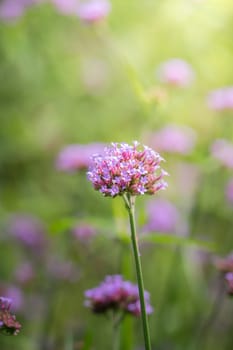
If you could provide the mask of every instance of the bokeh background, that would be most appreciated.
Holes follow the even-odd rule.
[[[169,173],[167,190],[155,196],[143,196],[137,199],[137,221],[141,245],[141,255],[146,288],[150,293],[154,312],[150,317],[153,350],[231,350],[233,346],[233,303],[230,296],[233,292],[233,259],[228,256],[229,265],[225,272],[223,259],[233,251],[233,87],[233,2],[229,0],[113,0],[109,3],[98,1],[93,8],[85,9],[90,1],[52,0],[0,0],[0,199],[0,295],[12,297],[12,309],[23,326],[21,333],[16,337],[0,336],[0,350],[72,350],[76,349],[95,350],[112,349],[112,329],[108,318],[103,315],[94,315],[84,304],[84,291],[97,285],[108,275],[121,274],[128,280],[135,282],[134,266],[129,242],[127,218],[122,200],[105,198],[93,190],[86,177],[86,169],[91,151],[111,142],[130,142],[137,140],[159,151],[166,160],[163,166]],[[143,348],[140,319],[127,315],[121,324],[120,350],[138,350]]]

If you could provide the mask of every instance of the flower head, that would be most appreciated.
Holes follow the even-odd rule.
[[[101,20],[106,17],[109,13],[111,8],[110,3],[106,0],[90,0],[88,1],[79,3],[78,9],[77,14],[78,12],[78,17],[84,21],[91,23],[97,22]]]
[[[99,143],[93,143],[89,144],[75,144],[66,146],[65,148],[61,150],[56,161],[56,165],[57,169],[62,171],[71,172],[78,170],[85,169],[89,167],[91,163],[91,156],[93,153],[102,152],[105,146],[103,144]]]
[[[76,238],[82,241],[88,241],[97,234],[97,231],[95,227],[87,223],[82,223],[80,224],[75,226],[72,231],[75,238]]]
[[[196,140],[196,134],[193,129],[186,126],[181,126],[170,124],[167,125],[150,136],[150,143],[152,147],[162,152],[175,153],[181,154],[183,155],[190,154],[195,146]]]
[[[66,15],[75,15],[78,9],[78,0],[52,0],[56,8],[61,14]]]
[[[121,275],[114,275],[110,276],[107,276],[101,284],[95,288],[86,291],[85,294],[86,299],[85,304],[86,306],[91,308],[93,312],[98,313],[104,313],[110,310],[117,311],[122,311],[126,313],[129,313],[135,316],[139,316],[141,313],[138,288],[137,286],[128,281],[124,281]],[[150,314],[154,311],[150,303],[150,297],[149,293],[145,291],[144,296],[145,296],[146,308],[147,313]]]
[[[10,311],[11,303],[11,299],[3,297],[0,297],[0,333],[4,333],[12,335],[17,335],[19,332],[21,328],[21,327],[20,323],[16,320],[15,314],[14,316]]]
[[[24,245],[31,248],[37,248],[40,250],[44,247],[45,243],[44,228],[42,223],[36,218],[32,216],[25,214],[16,214],[11,217],[9,223],[8,230],[10,235],[15,238],[19,241]]]
[[[212,156],[218,160],[222,165],[228,168],[233,168],[233,143],[229,142],[228,140],[222,139],[219,139],[215,140],[211,147]]]
[[[229,87],[222,88],[214,90],[210,92],[207,98],[207,103],[210,109],[217,111],[233,110],[233,86],[229,86]]]
[[[176,232],[178,223],[180,218],[178,210],[175,205],[168,201],[163,199],[157,199],[149,202],[147,207],[148,221],[145,227],[144,226],[144,231],[149,232],[147,231],[169,232]]]
[[[173,58],[161,64],[158,70],[158,75],[161,82],[174,86],[179,86],[181,87],[190,85],[194,78],[194,73],[191,66],[185,61],[181,59],[177,58]]]
[[[125,143],[112,143],[110,147],[104,149],[104,155],[93,155],[93,163],[87,173],[88,179],[92,182],[94,189],[100,191],[104,196],[115,197],[127,193],[132,195],[153,194],[157,192],[158,190],[166,188],[167,184],[162,180],[163,176],[168,174],[165,171],[160,169],[160,162],[163,160],[160,155],[147,146],[140,146],[139,142],[134,142],[132,146]]]

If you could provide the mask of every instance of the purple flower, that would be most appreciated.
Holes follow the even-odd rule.
[[[168,175],[165,171],[160,169],[160,162],[163,160],[160,155],[147,146],[141,145],[137,142],[134,142],[132,146],[125,143],[112,143],[110,147],[106,148],[103,156],[99,155],[93,155],[93,163],[90,167],[87,173],[88,179],[92,182],[94,189],[100,191],[104,196],[115,197],[127,193],[135,196],[142,194],[155,194],[159,189],[164,189],[168,186],[162,179],[164,175]]]
[[[52,0],[56,8],[61,14],[68,15],[76,15],[78,8],[78,0]]]
[[[151,135],[150,140],[151,147],[156,149],[161,152],[175,153],[184,154],[182,155],[190,154],[195,146],[196,140],[196,134],[193,129],[185,126],[181,126],[170,124],[159,130],[155,133]]]
[[[12,300],[12,307],[13,311],[17,312],[22,310],[24,306],[24,297],[21,289],[14,285],[7,285],[0,289],[5,293],[3,294],[10,300]]]
[[[23,15],[28,7],[35,4],[40,2],[44,0],[4,0],[1,2],[0,0],[0,19],[1,19],[8,22],[9,21],[13,21],[17,19]]]
[[[214,90],[210,92],[207,98],[207,102],[210,109],[218,111],[231,110],[233,109],[233,86],[228,86],[230,87],[226,87],[219,89]]]
[[[28,283],[29,282],[35,277],[35,273],[33,268],[31,264],[31,263],[26,261],[26,262],[23,263],[19,265],[15,271],[15,275],[16,281],[22,284]]]
[[[161,82],[174,86],[178,86],[182,87],[190,85],[194,79],[194,73],[191,66],[187,62],[183,60],[178,58],[174,58],[167,61],[163,63],[159,66],[157,74]]]
[[[99,153],[103,152],[105,145],[104,145],[100,143],[91,143],[93,144],[88,144],[84,145],[80,144],[75,144],[67,146],[60,152],[56,161],[56,165],[57,169],[62,171],[71,172],[82,169],[85,169],[89,167],[91,163],[91,156],[95,153]]]
[[[233,178],[231,179],[230,179],[226,186],[225,194],[226,196],[227,201],[228,199],[229,204],[233,204]]]
[[[5,297],[0,297],[0,310],[9,310],[11,306],[12,302],[12,299]]]
[[[139,316],[141,313],[139,297],[138,287],[130,282],[123,280],[122,275],[114,275],[110,276],[107,276],[102,283],[98,286],[85,292],[86,301],[85,302],[85,306],[89,307],[95,313],[104,313],[110,310],[117,311],[122,311],[125,313],[129,313],[135,316]],[[147,313],[150,314],[154,311],[150,303],[150,297],[149,293],[145,291],[144,297],[145,295],[146,309]]]
[[[145,227],[144,226],[144,231],[148,231],[169,232],[176,232],[178,223],[180,218],[179,213],[176,207],[170,202],[166,200],[162,199],[157,199],[149,202],[147,207],[148,221]]]
[[[110,3],[106,0],[87,0],[89,1],[81,2],[79,4],[77,13],[79,18],[89,23],[94,23],[99,21],[105,18],[109,13],[111,9]]]
[[[3,297],[0,297],[0,333],[12,335],[17,335],[19,332],[21,328],[21,327],[20,323],[16,320],[15,314],[14,316],[10,311],[11,304],[11,300],[7,298]]]
[[[8,227],[8,230],[10,235],[18,240],[23,244],[28,247],[41,249],[45,246],[44,228],[41,222],[36,218],[26,214],[16,214],[18,215],[13,215],[10,219]]]
[[[4,20],[5,21],[12,21],[19,18],[20,17],[24,14],[25,8],[25,7],[21,1],[13,0],[5,0],[1,2],[0,3],[0,19]]]
[[[87,241],[89,240],[97,234],[97,231],[95,227],[91,226],[92,225],[85,223],[84,223],[76,225],[73,229],[73,233],[74,237],[82,241]]]
[[[222,165],[228,168],[233,168],[233,144],[227,140],[223,139],[218,139],[216,140],[215,140],[211,147],[211,152],[213,157],[217,159],[220,163]]]

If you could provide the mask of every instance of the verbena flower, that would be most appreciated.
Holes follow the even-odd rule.
[[[178,86],[182,87],[190,85],[194,79],[194,73],[192,68],[190,64],[183,60],[178,58],[173,58],[161,64],[158,69],[157,73],[159,78],[161,82],[174,86]]]
[[[129,313],[135,316],[139,316],[141,312],[138,289],[137,285],[135,285],[128,281],[123,280],[122,275],[113,275],[111,276],[107,276],[101,284],[95,288],[85,291],[85,298],[86,296],[85,306],[89,307],[95,313],[104,313],[110,310],[116,311],[120,311],[124,313]],[[151,314],[154,310],[150,304],[150,297],[149,293],[145,291],[144,294],[145,295],[146,309],[147,314]]]
[[[17,335],[21,328],[20,322],[16,321],[16,317],[10,311],[11,303],[12,303],[11,299],[3,297],[0,297],[0,333],[12,335]]]
[[[165,127],[150,135],[150,140],[149,142],[151,146],[161,152],[176,153],[184,155],[189,154],[193,151],[196,143],[196,135],[195,131],[191,128],[186,126],[182,126],[170,124],[165,126]]]
[[[66,15],[76,15],[78,8],[78,0],[52,0],[52,1],[56,8],[61,14]]]
[[[68,172],[72,172],[83,169],[87,169],[90,166],[91,162],[91,158],[90,158],[93,153],[102,152],[105,146],[106,145],[104,145],[100,143],[92,143],[90,144],[77,144],[69,145],[62,149],[58,156],[56,161],[56,165],[57,169],[63,171]]]
[[[143,229],[144,232],[150,232],[154,231],[161,232],[168,232],[173,233],[177,231],[177,226],[180,220],[180,216],[178,210],[175,205],[168,201],[163,199],[157,199],[149,202],[147,206],[147,211],[148,219],[146,224]]]
[[[230,87],[226,87],[214,90],[210,92],[207,98],[207,103],[210,109],[218,111],[232,110],[233,108],[233,86],[228,86]]]
[[[4,1],[0,1],[0,20],[5,20],[3,21],[9,22],[14,21],[23,16],[28,7],[35,4],[40,2],[44,0],[2,0]]]
[[[35,217],[31,216],[27,214],[16,214],[11,216],[8,225],[8,231],[10,235],[19,241],[24,245],[31,248],[37,248],[39,252],[45,245],[45,233],[43,225],[40,220]]]
[[[35,277],[35,273],[34,269],[32,265],[29,261],[26,261],[18,265],[14,273],[16,281],[20,283],[21,284],[25,284],[32,281]]]
[[[211,147],[211,150],[212,156],[218,160],[220,164],[228,168],[233,168],[233,143],[230,142],[230,141],[223,139],[218,139],[216,140],[215,140]]]
[[[167,187],[167,183],[162,178],[167,174],[164,170],[160,169],[160,164],[163,159],[160,156],[160,155],[147,146],[141,145],[135,141],[132,146],[125,143],[112,143],[110,147],[105,148],[103,155],[99,155],[97,154],[92,156],[93,163],[90,167],[87,173],[88,179],[92,182],[94,189],[99,191],[105,196],[114,197],[127,193],[134,196],[145,194],[153,194],[160,190]]]
[[[88,241],[97,234],[97,232],[96,228],[87,223],[82,223],[75,226],[72,231],[73,232],[73,236],[78,239],[82,241]]]
[[[80,2],[78,8],[78,12],[77,10],[78,17],[84,21],[91,23],[97,22],[105,18],[109,13],[111,9],[110,3],[106,0],[91,0],[84,2]]]

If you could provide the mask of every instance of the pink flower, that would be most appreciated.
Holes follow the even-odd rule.
[[[209,108],[217,111],[232,110],[233,108],[233,86],[228,86],[230,87],[226,87],[219,89],[214,90],[210,92],[207,98],[207,101]]]
[[[62,171],[71,172],[82,169],[85,169],[89,167],[91,163],[91,156],[95,153],[101,153],[103,150],[105,146],[103,144],[99,143],[93,143],[89,144],[75,144],[67,146],[60,152],[56,161],[56,165],[57,169]]]
[[[107,276],[102,283],[98,286],[85,292],[86,301],[85,302],[85,306],[90,307],[94,313],[103,313],[107,312],[111,310],[115,312],[120,311],[131,314],[138,317],[141,313],[138,288],[137,286],[128,281],[124,281],[121,275],[113,275],[111,276]],[[150,304],[150,297],[149,293],[145,290],[144,294],[146,306],[146,310],[147,314],[151,314],[153,312],[153,308]]]
[[[20,332],[21,326],[21,325],[16,319],[15,315],[10,312],[11,302],[11,300],[7,298],[3,297],[0,296],[0,333],[6,334],[9,335],[16,335]]]
[[[78,8],[78,17],[84,21],[91,23],[97,22],[105,18],[109,13],[111,8],[110,3],[106,0],[89,0],[84,2],[80,2]]]
[[[228,168],[233,168],[233,144],[227,140],[223,139],[218,139],[216,140],[215,140],[211,147],[211,152],[213,157],[217,159],[220,163],[222,165]]]
[[[227,199],[230,204],[233,204],[233,177],[232,180],[231,178],[227,184],[225,192],[226,196]]]
[[[3,285],[5,286],[0,286],[1,294],[5,294],[4,295],[7,299],[12,300],[12,308],[14,312],[17,312],[22,310],[24,306],[24,297],[23,293],[21,289],[14,285]]]
[[[83,223],[74,227],[73,232],[74,237],[78,239],[83,241],[87,241],[91,238],[97,234],[97,232],[95,228],[89,224]]]
[[[33,268],[30,262],[27,261],[19,265],[15,271],[15,277],[17,281],[18,282],[23,284],[29,282],[35,277],[35,273]]]
[[[17,19],[23,15],[28,7],[40,2],[44,0],[4,0],[1,2],[0,0],[0,19],[4,20],[5,21],[13,21]]]
[[[52,0],[56,8],[61,14],[68,15],[74,15],[77,13],[78,7],[78,0]]]
[[[148,221],[145,227],[144,226],[144,231],[170,232],[172,233],[176,232],[178,223],[180,218],[179,213],[176,207],[170,202],[166,200],[162,199],[157,199],[149,202],[147,207]]]
[[[17,19],[23,15],[25,10],[25,7],[23,3],[18,0],[5,0],[1,2],[0,3],[0,19],[4,20],[5,21],[11,21]]]
[[[190,85],[194,79],[194,73],[191,66],[185,61],[181,59],[175,58],[167,61],[161,64],[158,69],[158,76],[161,82],[165,83],[170,85],[183,87],[186,86]]]
[[[8,228],[9,234],[13,237],[19,241],[24,245],[28,247],[38,249],[38,253],[45,245],[45,233],[43,225],[40,220],[34,217],[27,214],[16,214],[11,216],[9,221]]]
[[[165,189],[168,185],[162,179],[167,173],[163,170],[160,169],[160,162],[163,160],[160,155],[148,147],[140,144],[138,142],[134,142],[132,146],[125,143],[112,143],[110,147],[106,148],[103,156],[93,155],[93,163],[90,167],[87,173],[88,179],[92,182],[94,189],[100,191],[104,196],[115,197],[127,193],[132,195],[153,194],[161,189]]]
[[[161,152],[175,153],[184,154],[182,155],[190,154],[195,146],[196,140],[196,134],[193,129],[185,126],[181,126],[170,124],[159,130],[151,135],[149,142],[152,148],[156,149]]]

